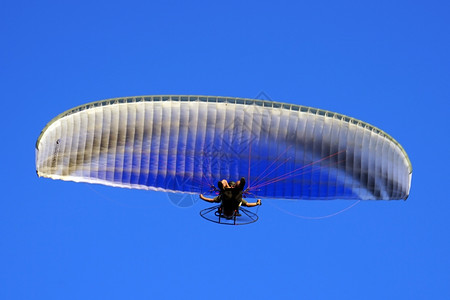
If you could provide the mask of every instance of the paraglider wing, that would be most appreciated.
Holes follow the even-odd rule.
[[[36,168],[38,176],[71,181],[103,184],[112,186],[177,192],[198,193],[207,191],[211,185],[222,179],[236,180],[243,176],[247,179],[249,191],[259,196],[292,199],[406,199],[409,193],[412,170],[410,162],[403,148],[389,135],[366,123],[339,114],[308,107],[260,100],[198,96],[147,96],[104,100],[80,106],[59,115],[44,128],[36,144]]]

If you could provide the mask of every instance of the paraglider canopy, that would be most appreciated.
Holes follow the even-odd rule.
[[[412,167],[404,149],[390,136],[381,130],[364,122],[340,114],[314,108],[290,104],[250,99],[200,96],[141,96],[135,97],[110,99],[91,103],[74,108],[59,115],[45,127],[36,143],[36,169],[38,176],[71,181],[105,184],[111,186],[197,194],[205,191],[215,182],[224,178],[238,178],[245,173],[247,179],[249,191],[259,197],[314,200],[319,199],[377,199],[381,200],[406,199],[409,195]]]

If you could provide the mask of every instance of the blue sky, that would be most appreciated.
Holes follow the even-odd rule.
[[[0,76],[3,95],[1,126],[2,155],[0,227],[0,299],[123,299],[223,298],[230,297],[251,299],[450,299],[450,258],[448,177],[450,50],[449,4],[445,1],[157,1],[3,1],[0,10],[2,45],[0,49]],[[122,189],[37,178],[34,163],[34,144],[41,130],[53,117],[70,108],[92,101],[125,96],[163,94],[195,94],[255,98],[262,92],[274,100],[322,108],[361,119],[386,131],[402,144],[411,159],[413,170],[411,194],[407,201],[365,201],[337,216],[320,220],[308,220],[299,216],[323,216],[340,210],[353,203],[344,201],[286,203],[282,201],[267,201],[259,209],[259,222],[246,226],[221,226],[203,220],[198,214],[208,203],[195,202],[194,206],[182,208],[173,203],[177,200],[164,193]]]

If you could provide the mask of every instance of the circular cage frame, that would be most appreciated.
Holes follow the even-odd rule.
[[[250,211],[246,209],[241,207],[239,208],[240,216],[235,214],[230,218],[225,217],[220,211],[221,205],[217,205],[204,209],[200,211],[200,216],[207,220],[218,224],[229,225],[245,225],[250,224],[256,222],[259,218],[257,214]]]

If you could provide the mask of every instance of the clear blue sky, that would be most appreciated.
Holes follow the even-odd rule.
[[[7,1],[0,4],[0,80],[2,89],[1,148],[2,162],[0,208],[0,299],[224,299],[228,296],[242,299],[450,299],[449,170],[450,60],[450,8],[447,1],[246,1],[75,1]],[[198,202],[187,208],[179,208],[166,193],[121,189],[36,178],[34,161],[34,143],[46,123],[63,111],[84,103],[113,97],[160,94],[198,94],[255,98],[262,91],[274,100],[323,108],[361,119],[386,131],[402,144],[414,165],[411,193],[407,201],[365,201],[337,216],[320,220],[307,220],[297,216],[321,216],[340,210],[353,202],[300,202],[266,201],[259,211],[260,221],[247,227],[220,226],[203,220],[197,213],[208,204]]]

